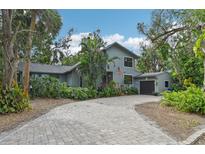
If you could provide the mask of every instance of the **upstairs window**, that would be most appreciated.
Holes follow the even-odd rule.
[[[124,66],[127,67],[133,67],[133,59],[130,57],[124,57]]]
[[[124,84],[132,84],[132,75],[124,75]]]

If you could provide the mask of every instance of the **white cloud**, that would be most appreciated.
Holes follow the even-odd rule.
[[[124,36],[117,33],[114,34],[105,36],[102,37],[107,44],[108,45],[114,42],[117,42],[121,44],[135,53],[137,54],[141,53],[139,51],[140,43],[142,42],[148,44],[148,43],[144,38],[140,37],[130,37],[127,39],[126,40]],[[81,33],[72,35],[71,39],[72,39],[71,43],[69,44],[71,45],[70,48],[71,53],[74,54],[81,50],[80,44],[82,37],[86,36],[90,33],[88,32],[84,32],[86,33]]]
[[[125,37],[124,36],[117,33],[116,34],[110,35],[103,37],[103,40],[106,42],[108,43],[106,44],[110,44],[115,42],[122,43],[124,41]]]
[[[144,39],[146,38],[140,37],[130,37],[127,39],[126,40],[124,36],[117,33],[115,34],[111,35],[103,37],[103,38],[107,43],[108,45],[114,42],[117,42],[121,44],[132,51],[137,54],[140,54],[140,44],[142,43],[149,44],[149,42]]]
[[[87,31],[87,33],[83,33],[75,34],[71,36],[72,41],[70,43],[71,46],[70,47],[71,54],[75,54],[81,50],[81,45],[80,47],[81,39],[89,34]]]

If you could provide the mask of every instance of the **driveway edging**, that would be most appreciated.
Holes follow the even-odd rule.
[[[205,128],[202,129],[198,131],[197,131],[191,135],[185,140],[181,142],[180,143],[180,144],[184,144],[188,145],[192,144],[199,139],[201,135],[205,134]]]

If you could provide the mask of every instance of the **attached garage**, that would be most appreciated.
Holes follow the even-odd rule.
[[[138,85],[139,93],[142,94],[149,95],[158,94],[166,90],[170,89],[171,84],[171,80],[170,76],[168,72],[154,72],[152,73],[145,73],[135,77],[136,85]]]
[[[145,94],[150,95],[155,93],[155,81],[140,81],[140,94]]]

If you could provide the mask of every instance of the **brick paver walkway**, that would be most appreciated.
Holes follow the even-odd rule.
[[[52,110],[46,114],[34,120],[29,122],[23,126],[1,135],[0,136],[0,144],[176,144],[176,141],[171,138],[165,134],[159,129],[149,123],[142,118],[134,109],[134,105],[146,102],[152,101],[156,101],[160,100],[160,97],[150,96],[125,96],[121,97],[105,98],[85,101],[64,105],[56,108]]]

